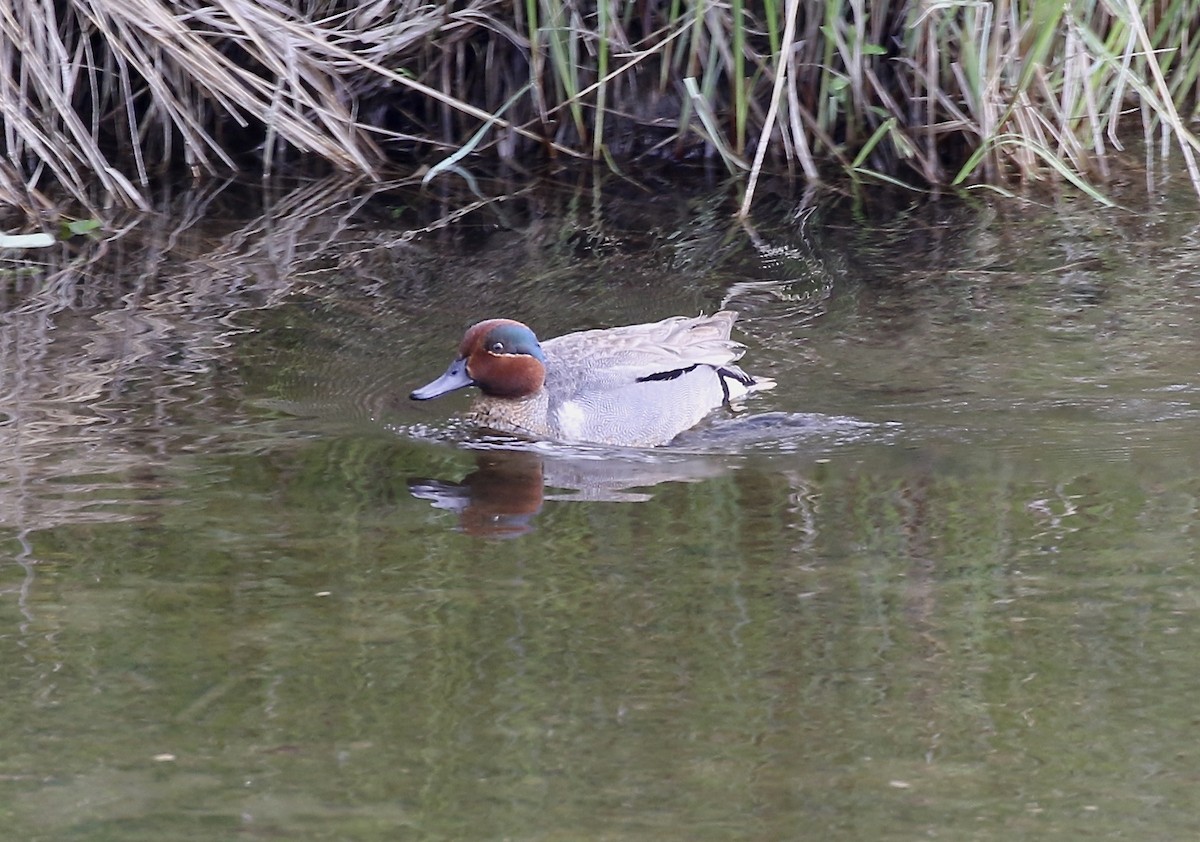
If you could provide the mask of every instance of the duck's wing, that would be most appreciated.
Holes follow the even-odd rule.
[[[722,311],[710,316],[669,318],[655,323],[569,334],[542,343],[547,357],[547,389],[554,395],[565,398],[576,394],[610,391],[641,383],[668,382],[680,379],[700,366],[728,369],[747,379],[733,363],[743,355],[745,347],[729,338],[736,311]]]

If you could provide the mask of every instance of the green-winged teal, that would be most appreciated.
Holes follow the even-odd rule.
[[[659,322],[572,333],[541,342],[525,324],[507,319],[492,319],[476,324],[465,333],[456,358],[442,376],[409,395],[415,400],[428,400],[466,386],[478,386],[482,393],[472,406],[468,419],[488,429],[563,442],[643,447],[663,444],[693,426],[714,408],[775,384],[770,379],[751,377],[734,364],[745,348],[729,338],[738,313],[727,310],[708,316],[667,318]]]

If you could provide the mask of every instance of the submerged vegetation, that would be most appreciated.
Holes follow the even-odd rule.
[[[1126,139],[1144,138],[1148,151],[1180,153],[1198,190],[1197,139],[1188,126],[1200,75],[1199,0],[908,0],[829,0],[820,4],[785,0],[646,0],[634,3],[587,0],[465,0],[437,3],[402,0],[0,0],[0,100],[3,104],[4,159],[0,164],[0,199],[35,215],[60,208],[65,197],[94,211],[105,204],[144,206],[155,178],[181,170],[194,175],[277,170],[282,163],[313,156],[340,170],[375,178],[396,165],[469,174],[482,161],[520,167],[555,158],[600,161],[623,170],[645,159],[719,158],[743,182],[748,210],[759,172],[780,172],[811,182],[874,179],[922,188],[970,183],[1002,189],[1046,176],[1069,181],[1097,195]]]

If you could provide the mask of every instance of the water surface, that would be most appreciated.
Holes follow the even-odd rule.
[[[20,839],[907,839],[1188,838],[1199,830],[1194,739],[1200,597],[1196,521],[1200,495],[1200,216],[1188,206],[1106,211],[1068,201],[1026,206],[953,203],[873,211],[768,198],[751,228],[733,224],[720,190],[702,184],[645,194],[619,183],[585,193],[545,190],[442,224],[429,196],[308,186],[266,195],[257,210],[223,195],[181,196],[89,264],[86,249],[12,275],[1,312],[0,659],[6,690],[0,713],[0,816]],[[454,420],[468,395],[415,405],[403,396],[443,369],[467,323],[500,314],[524,319],[544,336],[724,307],[740,309],[746,368],[780,384],[659,452],[540,446],[481,436]]]

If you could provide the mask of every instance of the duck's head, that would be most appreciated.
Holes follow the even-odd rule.
[[[523,323],[506,319],[493,319],[481,322],[468,329],[459,347],[457,356],[443,375],[425,386],[411,392],[410,399],[428,400],[467,386],[478,386],[488,397],[523,398],[540,390],[545,380],[545,355],[533,331]]]

